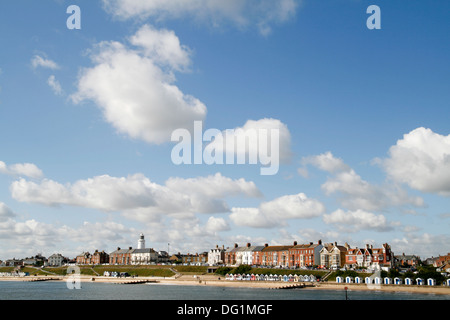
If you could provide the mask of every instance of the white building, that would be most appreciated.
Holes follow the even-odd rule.
[[[211,266],[217,265],[224,264],[225,256],[225,250],[224,246],[220,247],[217,245],[216,244],[216,248],[212,249],[208,252],[208,265]]]
[[[141,232],[140,237],[138,241],[137,249],[145,249],[145,239],[143,234]]]
[[[158,261],[158,254],[154,249],[150,248],[145,248],[145,238],[143,233],[141,233],[139,238],[138,240],[138,244],[137,249],[134,249],[131,254],[131,264],[136,265],[141,265],[156,264]]]

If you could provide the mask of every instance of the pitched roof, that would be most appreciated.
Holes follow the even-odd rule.
[[[262,251],[264,252],[273,251],[282,251],[287,250],[293,247],[292,245],[282,245],[278,246],[269,246],[265,247]]]

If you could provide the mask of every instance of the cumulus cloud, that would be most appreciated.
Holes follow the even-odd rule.
[[[10,188],[13,199],[23,202],[36,203],[49,206],[69,205],[96,209],[108,212],[122,211],[126,217],[141,221],[159,221],[163,215],[168,214],[189,217],[194,213],[217,213],[230,211],[223,198],[229,196],[259,196],[260,192],[252,182],[248,182],[243,179],[234,180],[218,175],[201,178],[189,179],[173,178],[168,180],[166,185],[160,185],[153,182],[142,174],[136,174],[125,177],[112,177],[108,175],[99,176],[69,184],[64,185],[53,180],[45,179],[38,183],[21,179],[12,183]]]
[[[391,179],[399,183],[403,183],[414,189],[429,193],[434,193],[445,196],[450,196],[450,135],[445,136],[434,132],[430,129],[421,127],[414,130],[404,135],[402,139],[398,140],[396,144],[390,148],[388,158],[379,161]]]
[[[325,206],[317,200],[308,198],[303,192],[295,195],[288,195],[280,197],[268,202],[262,202],[258,208],[232,208],[232,213],[230,214],[230,218],[237,226],[247,226],[257,228],[270,228],[282,225],[284,225],[286,220],[293,219],[308,219],[320,216],[321,214],[325,212]]]
[[[395,184],[375,185],[370,183],[365,180],[339,158],[335,158],[332,153],[328,152],[320,155],[307,157],[302,160],[303,165],[312,165],[331,174],[325,183],[321,186],[326,195],[337,194],[341,205],[350,210],[355,210],[359,209],[369,211],[374,211],[383,210],[392,206],[399,206],[410,205],[416,207],[424,207],[424,200],[420,197],[410,196],[407,192]]]
[[[257,120],[249,120],[241,127],[226,130],[221,133],[222,139],[215,139],[210,143],[208,143],[205,149],[209,149],[224,155],[231,155],[237,159],[249,159],[253,156],[262,158],[260,156],[278,157],[278,162],[288,163],[291,159],[293,155],[291,148],[291,135],[287,125],[277,119],[267,118]],[[275,136],[272,131],[277,132]],[[255,163],[258,161],[255,158]]]
[[[169,19],[176,19],[188,17],[215,27],[230,23],[241,29],[247,28],[250,26],[256,26],[261,33],[265,35],[271,32],[271,25],[287,21],[294,16],[298,8],[300,0],[281,0],[277,1],[267,0],[233,0],[221,1],[199,0],[173,0],[169,1],[151,0],[144,1],[140,0],[103,0],[104,7],[106,11],[121,19],[140,18],[140,19],[153,18],[160,20]]]
[[[389,231],[393,230],[393,225],[388,222],[384,215],[377,215],[373,213],[362,210],[350,211],[346,211],[339,209],[329,214],[325,214],[323,217],[323,221],[327,224],[332,224],[340,230],[348,232],[355,232],[363,230],[373,230],[383,232]]]
[[[6,174],[14,176],[25,176],[31,178],[40,178],[44,175],[43,174],[42,170],[38,168],[35,164],[29,163],[21,163],[9,165],[2,161],[0,161],[0,173]]]
[[[182,46],[174,33],[166,30],[158,30],[146,25],[139,29],[135,35],[130,38],[130,43],[137,48],[130,48],[120,42],[101,42],[90,55],[95,66],[82,71],[78,81],[78,91],[72,95],[72,100],[76,103],[86,100],[91,100],[100,108],[106,121],[121,133],[125,134],[134,139],[140,139],[149,143],[159,144],[170,141],[171,134],[175,129],[184,128],[192,130],[194,121],[203,121],[207,112],[206,106],[199,100],[192,96],[184,94],[174,83],[176,81],[174,71],[185,70],[190,63],[190,52],[186,47]]]

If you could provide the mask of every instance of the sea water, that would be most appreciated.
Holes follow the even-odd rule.
[[[0,300],[267,300],[345,300],[346,295],[344,290],[306,289],[273,290],[262,288],[245,288],[205,286],[188,286],[153,284],[123,284],[95,283],[87,282],[82,284],[80,289],[68,289],[66,282],[32,282],[0,281]],[[373,290],[367,291],[356,291],[348,290],[347,295],[348,300],[450,300],[450,295],[397,292],[385,292]]]

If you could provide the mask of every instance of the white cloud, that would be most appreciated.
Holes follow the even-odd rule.
[[[103,42],[98,45],[91,57],[96,66],[82,70],[78,83],[78,91],[72,96],[73,102],[78,103],[84,100],[93,100],[103,113],[105,120],[121,133],[151,143],[159,144],[170,141],[171,133],[176,129],[181,128],[192,129],[195,121],[202,121],[206,116],[207,110],[205,105],[197,99],[184,93],[174,84],[175,80],[173,70],[178,71],[188,66],[190,62],[188,49],[180,44],[174,33],[166,30],[156,30],[149,26],[143,26],[130,40],[132,44],[138,46],[137,50],[128,48],[124,44],[117,42]]]
[[[439,194],[445,196],[450,196],[450,135],[445,136],[434,132],[430,129],[421,127],[414,130],[403,136],[403,139],[398,140],[396,144],[389,149],[389,158],[380,161],[390,178],[397,182],[405,184],[414,189],[425,192]]]
[[[38,55],[36,55],[32,58],[31,63],[33,68],[35,69],[39,67],[46,68],[54,70],[60,69],[60,66],[55,62],[49,59],[44,58]]]
[[[173,177],[168,179],[165,184],[169,188],[174,191],[181,192],[192,195],[198,195],[202,197],[218,198],[222,198],[230,196],[245,195],[249,197],[259,197],[263,195],[256,186],[254,182],[246,180],[242,178],[234,180],[219,173],[205,177],[190,178],[186,179]]]
[[[7,207],[4,203],[0,202],[0,222],[4,222],[13,217],[17,215],[11,210],[11,209]]]
[[[350,167],[344,163],[342,159],[337,158],[330,152],[326,152],[326,153],[318,155],[306,157],[302,158],[302,163],[304,166],[309,165],[313,165],[322,170],[328,172],[333,173],[341,171],[349,171]],[[302,168],[302,170],[306,170],[306,168]]]
[[[51,75],[48,79],[47,83],[55,94],[57,95],[61,95],[63,92],[61,85],[54,75]]]
[[[362,210],[350,211],[346,211],[339,209],[329,214],[325,214],[323,217],[323,221],[327,224],[332,224],[340,230],[348,232],[356,232],[362,230],[374,230],[382,232],[386,231],[390,231],[394,228],[391,223],[390,225],[384,215],[378,215]]]
[[[287,125],[277,119],[267,118],[257,120],[249,120],[241,127],[226,130],[221,133],[222,139],[217,139],[207,144],[206,148],[218,152],[228,159],[228,155],[232,155],[236,157],[236,162],[240,157],[243,159],[249,159],[250,156],[258,157],[260,162],[267,156],[272,161],[287,163],[292,159],[293,154],[291,148],[291,135]],[[272,135],[272,130],[276,131],[277,135]],[[249,160],[242,162],[249,163]],[[255,163],[258,161],[255,158]]]
[[[420,197],[409,196],[407,192],[395,184],[375,185],[370,183],[363,179],[351,168],[340,159],[336,158],[329,152],[326,153],[316,156],[307,157],[302,160],[303,165],[312,165],[320,169],[332,174],[322,186],[322,190],[328,195],[337,194],[341,205],[348,209],[353,210],[359,209],[369,211],[374,211],[383,210],[392,206],[401,206],[408,205],[416,207],[424,207],[424,200]]]
[[[419,255],[421,259],[425,260],[425,259],[433,256],[444,255],[448,252],[448,244],[450,241],[450,236],[447,234],[435,234],[425,233],[421,234],[413,233],[408,233],[402,238],[396,238],[391,241],[392,248],[395,250],[395,255],[401,255],[402,253],[409,254]]]
[[[290,219],[308,219],[320,216],[321,214],[325,212],[325,206],[320,202],[314,199],[309,199],[303,192],[295,195],[289,195],[283,196],[268,202],[262,202],[258,208],[232,208],[232,213],[230,214],[230,218],[237,226],[246,226],[258,228],[271,228],[283,225]]]
[[[27,163],[21,163],[9,165],[1,161],[0,162],[0,173],[6,174],[14,176],[25,176],[31,178],[40,178],[44,175],[43,174],[42,170],[38,168],[35,164]]]
[[[230,227],[226,221],[222,218],[210,217],[207,222],[205,226],[205,229],[209,232],[217,233],[216,232],[231,230],[230,229]]]
[[[191,218],[193,213],[217,213],[230,211],[223,197],[240,195],[248,197],[260,196],[260,192],[252,182],[248,182],[242,179],[232,180],[219,174],[203,178],[187,179],[173,178],[168,180],[166,186],[154,183],[142,174],[136,174],[125,177],[112,177],[108,175],[99,176],[85,180],[79,180],[72,184],[64,185],[49,179],[45,179],[38,183],[21,179],[12,183],[10,189],[13,198],[19,201],[52,206],[66,205],[97,209],[108,212],[121,211],[126,217],[145,222],[160,221],[163,215],[171,215],[178,218]]]
[[[138,18],[143,19],[151,17],[158,20],[169,19],[175,19],[188,17],[215,27],[219,27],[229,23],[236,26],[241,29],[251,26],[256,26],[263,36],[271,32],[271,24],[281,23],[291,19],[295,14],[300,2],[299,0],[281,0],[277,1],[269,0],[233,0],[221,1],[199,0],[173,0],[169,1],[159,0],[103,0],[105,10],[117,17],[123,19]]]

